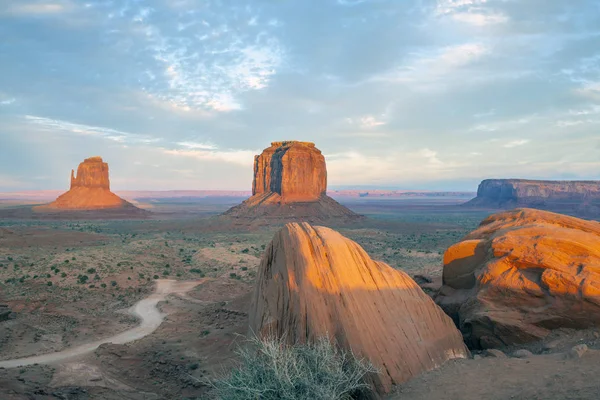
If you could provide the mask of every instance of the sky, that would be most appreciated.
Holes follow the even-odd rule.
[[[273,141],[289,140],[313,141],[327,159],[329,188],[366,187],[437,190],[475,190],[479,181],[486,178],[570,179],[600,179],[600,0],[86,0],[0,0],[0,191],[68,189],[71,170],[85,158],[99,154],[109,163],[113,190],[250,190],[253,158]]]

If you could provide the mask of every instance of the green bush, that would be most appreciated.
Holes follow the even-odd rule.
[[[273,400],[277,399],[296,400],[343,400],[359,398],[370,393],[371,387],[364,381],[365,375],[378,372],[371,364],[337,348],[327,337],[318,339],[314,344],[286,345],[284,339],[267,338],[262,340],[255,338],[250,340],[250,346],[239,348],[236,352],[239,358],[239,366],[229,375],[218,378],[213,383],[217,396],[223,400],[241,400],[250,399]]]

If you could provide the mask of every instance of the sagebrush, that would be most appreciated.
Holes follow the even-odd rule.
[[[247,345],[235,351],[239,358],[239,365],[229,374],[220,378],[213,382],[217,397],[223,400],[248,400],[252,399],[271,400],[344,400],[361,398],[371,392],[371,386],[364,381],[367,374],[378,373],[370,362],[357,358],[354,354],[338,349],[327,337],[323,337],[310,344],[287,345],[284,338],[277,339],[273,337],[259,339],[253,336]]]

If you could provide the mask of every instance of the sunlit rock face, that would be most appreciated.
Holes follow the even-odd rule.
[[[448,249],[444,256],[443,285],[436,299],[437,303],[454,318],[464,335],[468,345],[474,348],[485,348],[524,343],[541,339],[557,328],[586,328],[600,325],[600,223],[549,212],[531,209],[517,209],[492,215],[483,221],[479,228]]]
[[[101,188],[110,190],[109,175],[109,171],[108,164],[104,162],[101,157],[90,157],[92,158],[85,159],[84,162],[80,163],[77,170],[77,176],[75,177],[73,169],[71,172],[71,181],[70,190],[77,187],[96,188]]]
[[[320,150],[315,147],[314,143],[294,141],[285,141],[283,142],[274,142],[259,155],[255,157],[254,168],[253,195],[258,195],[269,192],[278,194],[282,203],[306,201],[318,201],[321,196],[325,195],[327,184],[327,176],[325,159]]]
[[[253,186],[253,196],[241,204],[227,211],[224,215],[229,217],[245,219],[266,218],[301,220],[324,220],[333,218],[352,219],[359,218],[359,216],[326,195],[327,183],[327,175],[325,159],[320,150],[315,147],[314,143],[295,141],[282,141],[273,143],[259,155],[255,156]]]
[[[286,338],[290,342],[305,342],[327,335],[340,346],[370,360],[382,372],[371,379],[379,394],[388,392],[392,385],[404,382],[424,371],[434,369],[450,359],[466,357],[468,353],[461,336],[450,318],[419,287],[406,273],[393,269],[383,262],[373,261],[358,244],[329,228],[312,226],[307,223],[289,223],[276,234],[267,249],[260,265],[250,312],[250,331],[259,335],[273,335]]]
[[[130,208],[135,208],[133,205],[122,199],[110,191],[109,172],[108,164],[104,162],[101,157],[92,157],[84,160],[78,167],[76,176],[71,171],[71,179],[70,190],[60,196],[53,202],[45,206],[35,208],[40,211],[47,210],[87,210],[110,209],[127,207]]]
[[[488,179],[481,182],[478,188],[477,197],[466,204],[468,206],[496,207],[505,208],[526,207],[573,214],[580,216],[595,216],[600,215],[600,181],[555,181],[508,179]]]

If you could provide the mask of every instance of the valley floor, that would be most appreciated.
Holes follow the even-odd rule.
[[[151,295],[158,280],[200,281],[190,292],[170,294],[158,303],[158,309],[167,316],[154,332],[138,340],[124,344],[104,344],[92,352],[59,364],[26,366],[0,370],[0,399],[211,399],[210,379],[226,372],[235,361],[234,350],[243,343],[248,329],[247,311],[257,269],[264,250],[278,227],[265,224],[244,225],[223,222],[213,216],[229,206],[216,204],[154,204],[155,210],[165,211],[149,220],[112,221],[0,220],[0,304],[6,304],[15,314],[14,318],[0,322],[0,361],[58,352],[109,337],[137,326],[139,321],[127,311],[137,302]],[[543,351],[544,343],[530,348],[535,355],[526,359],[507,358],[499,359],[485,358],[455,361],[402,386],[392,399],[596,399],[600,386],[593,377],[600,373],[600,356],[593,350],[599,348],[595,333],[563,332],[558,346]],[[358,225],[330,226],[360,244],[370,255],[412,275],[440,276],[443,251],[477,226],[491,211],[462,209],[451,202],[372,200],[346,204],[352,209],[369,217]],[[564,358],[562,354],[576,344],[584,342],[591,348],[581,359]]]

